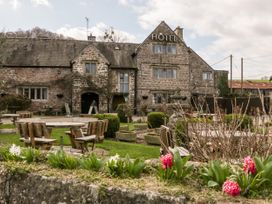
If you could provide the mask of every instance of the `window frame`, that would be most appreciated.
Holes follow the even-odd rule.
[[[203,81],[212,81],[213,79],[213,73],[208,71],[204,71],[202,74],[202,77]]]
[[[21,87],[17,87],[17,94],[24,96],[33,101],[48,101],[49,99],[49,89],[48,87],[40,86],[19,86]],[[45,96],[47,97],[44,97]]]
[[[152,46],[152,50],[153,54],[160,54],[175,55],[177,54],[177,44],[169,43],[165,44],[153,43]],[[160,50],[160,52],[155,52],[158,50]],[[160,46],[160,49],[156,49],[156,47],[159,48]]]
[[[84,62],[85,73],[91,75],[96,75],[97,71],[97,63],[92,61],[88,61]],[[94,65],[94,69],[95,68],[93,72],[92,70],[93,66],[91,65]],[[87,68],[87,65],[89,65],[91,66]],[[87,71],[88,70],[90,71]]]
[[[167,68],[157,67],[153,67],[152,73],[153,75],[153,79],[167,79],[165,80],[173,79],[177,79],[177,68]],[[168,72],[171,71],[171,73]]]
[[[119,92],[121,93],[129,93],[129,73],[127,72],[119,72],[118,76],[119,88]],[[123,82],[121,76],[123,75]],[[126,78],[126,74],[127,76],[127,81],[125,80]],[[127,85],[127,92],[126,92],[126,88],[125,88]]]

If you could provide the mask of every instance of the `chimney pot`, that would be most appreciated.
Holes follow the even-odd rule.
[[[174,31],[176,35],[180,38],[180,40],[184,41],[183,36],[183,27],[182,29],[179,25]]]
[[[96,40],[96,36],[94,36],[91,34],[89,35],[87,40],[93,42],[97,41]]]

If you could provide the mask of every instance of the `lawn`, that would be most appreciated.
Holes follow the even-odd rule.
[[[144,158],[142,159],[158,158],[160,153],[159,152],[159,147],[157,146],[151,146],[140,144],[131,143],[115,141],[114,140],[106,139],[103,143],[99,143],[95,145],[97,146],[95,147],[104,149],[108,151],[109,155],[113,155],[118,154],[123,157],[127,155],[127,154],[132,158]],[[14,143],[14,144],[18,145],[23,146],[23,143],[19,141],[19,135],[17,134],[0,134],[0,146],[9,145]],[[66,145],[71,145],[69,137],[64,133],[64,132],[69,129],[63,128],[54,128],[52,132],[52,137],[56,139],[57,139],[57,145],[59,145],[61,136],[63,136],[63,144]],[[8,126],[9,128],[13,126]],[[2,125],[0,125],[0,129]]]

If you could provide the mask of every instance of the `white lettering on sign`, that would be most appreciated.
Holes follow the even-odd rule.
[[[176,36],[174,35],[169,35],[161,33],[157,34],[158,33],[152,33],[151,38],[152,40],[159,41],[175,42],[176,42]]]

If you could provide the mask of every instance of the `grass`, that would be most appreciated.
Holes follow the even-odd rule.
[[[135,129],[134,125],[137,124],[144,124],[142,123],[120,123],[120,126],[127,126],[128,124],[129,128],[129,132],[130,131],[136,130]]]
[[[15,128],[15,125],[11,124],[1,124],[0,127],[0,129],[11,129]]]
[[[96,144],[96,147],[98,147],[109,151],[109,155],[113,155],[118,154],[122,157],[125,157],[128,153],[131,158],[140,158],[144,159],[159,158],[160,154],[159,147],[157,146],[150,146],[146,145],[138,144],[123,142],[107,140],[105,140],[103,141],[105,142]]]
[[[149,146],[141,144],[128,143],[124,142],[120,142],[109,140],[105,140],[103,141],[105,142],[96,144],[96,147],[104,149],[108,151],[109,151],[109,155],[113,155],[118,154],[123,157],[124,157],[128,154],[131,158],[144,158],[142,159],[158,158],[160,154],[158,146]],[[24,146],[24,144],[18,139],[20,138],[18,134],[1,134],[0,137],[0,146],[4,146],[14,144],[22,146]],[[60,144],[61,136],[63,136],[63,145],[71,145],[69,137],[64,133],[64,132],[69,129],[65,128],[54,128],[52,131],[52,138],[58,139],[57,140],[56,146]]]

